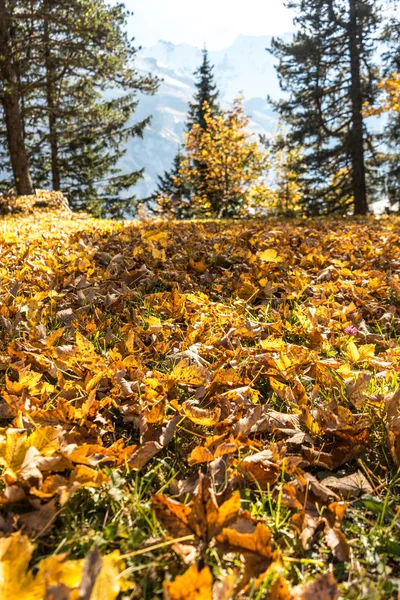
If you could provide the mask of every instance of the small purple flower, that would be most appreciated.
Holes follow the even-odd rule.
[[[358,334],[358,330],[355,326],[351,325],[345,328],[345,333],[349,335],[355,336]]]

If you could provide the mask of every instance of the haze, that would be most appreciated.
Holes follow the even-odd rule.
[[[205,44],[209,50],[220,50],[230,45],[238,35],[242,34],[255,36],[266,35],[277,35],[293,30],[293,12],[284,7],[282,0],[248,0],[244,3],[233,0],[202,0],[198,3],[191,0],[126,0],[126,5],[128,9],[134,12],[130,25],[130,32],[135,36],[137,43],[145,47],[153,46],[158,40],[170,41],[176,44],[185,43],[201,47]]]

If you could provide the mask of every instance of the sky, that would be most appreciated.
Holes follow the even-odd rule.
[[[159,40],[169,41],[175,44],[186,43],[201,47],[205,44],[209,50],[220,50],[230,45],[239,34],[258,36],[263,35],[277,35],[294,30],[292,22],[293,14],[283,6],[283,0],[231,0],[125,0],[126,7],[134,13],[130,25],[130,33],[135,36],[137,44],[146,47],[152,46]]]

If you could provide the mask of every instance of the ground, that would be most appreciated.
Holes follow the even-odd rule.
[[[12,213],[0,219],[0,479],[0,561],[2,598],[103,598],[221,600],[232,598],[281,600],[397,598],[400,575],[400,395],[398,379],[400,356],[400,222],[398,218],[332,219],[284,221],[130,222],[101,221],[70,213],[57,196],[43,194],[13,205]]]

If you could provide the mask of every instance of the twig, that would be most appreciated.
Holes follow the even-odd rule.
[[[123,559],[140,555],[145,554],[154,550],[162,548],[178,543],[188,541],[193,541],[196,537],[192,534],[178,538],[162,542],[149,547],[145,548],[129,553],[120,556],[119,559]]]

